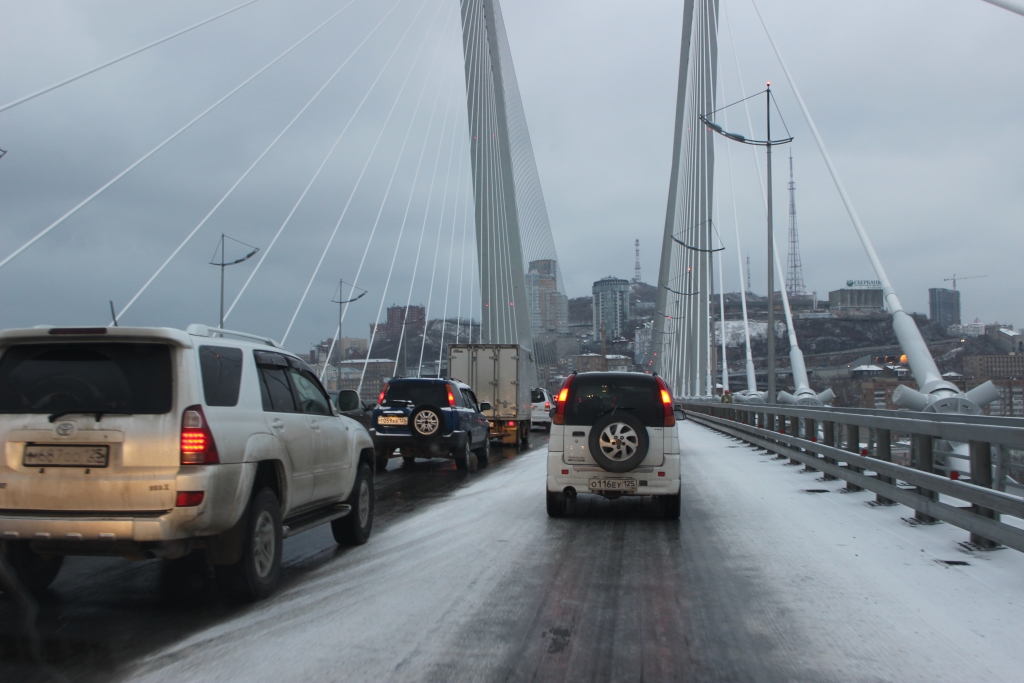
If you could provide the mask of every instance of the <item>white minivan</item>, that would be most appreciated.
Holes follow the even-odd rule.
[[[65,555],[106,555],[174,560],[200,550],[214,567],[223,589],[243,599],[258,599],[270,594],[279,576],[283,538],[329,522],[339,543],[360,544],[370,536],[373,514],[373,445],[367,430],[354,420],[340,415],[314,373],[300,358],[278,347],[272,340],[193,324],[187,331],[163,328],[37,328],[0,331],[0,434],[5,452],[0,462],[0,538],[17,575],[29,588],[43,589],[55,579]]]
[[[680,450],[671,393],[661,377],[637,373],[613,372],[594,372],[570,375],[559,393],[548,446],[547,511],[551,517],[562,517],[566,511],[567,500],[582,494],[594,494],[613,499],[623,496],[654,496],[661,499],[665,518],[678,519],[680,515]]]

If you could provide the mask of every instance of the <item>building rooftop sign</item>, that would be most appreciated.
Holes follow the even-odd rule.
[[[846,285],[851,288],[862,289],[881,289],[883,284],[878,280],[847,280]]]

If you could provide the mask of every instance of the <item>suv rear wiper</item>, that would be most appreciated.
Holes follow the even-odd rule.
[[[70,410],[66,411],[62,411],[51,414],[48,418],[49,422],[52,423],[64,416],[74,414],[95,415],[95,422],[100,422],[104,415],[110,415],[114,414],[119,415],[132,415],[129,413],[113,413],[108,411],[100,410],[93,411],[91,410]]]

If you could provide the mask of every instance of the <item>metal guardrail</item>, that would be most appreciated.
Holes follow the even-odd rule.
[[[987,550],[1001,545],[1024,552],[1024,529],[1001,521],[1001,514],[1024,520],[1024,498],[1005,491],[1007,487],[1024,491],[1023,487],[1007,475],[1009,449],[1024,449],[1024,419],[874,410],[686,402],[676,404],[695,422],[737,438],[822,474],[826,480],[845,480],[849,491],[867,490],[877,494],[875,505],[901,504],[915,510],[915,523],[931,524],[943,521],[970,532],[970,544]],[[971,480],[958,479],[950,467],[950,477],[937,473],[936,456],[970,459]],[[911,444],[911,467],[892,463],[893,434],[909,435]],[[969,444],[969,456],[935,450],[937,440]],[[969,504],[965,508],[939,500],[940,495]],[[867,448],[861,443],[862,429],[868,429]]]

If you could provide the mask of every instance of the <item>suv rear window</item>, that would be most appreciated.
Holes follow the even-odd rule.
[[[429,404],[439,407],[448,407],[448,401],[446,385],[438,382],[427,382],[411,380],[397,380],[388,383],[382,406],[402,406],[409,405],[414,407],[424,404]]]
[[[52,343],[22,344],[10,346],[0,359],[0,414],[21,413],[44,414],[73,413],[152,414],[167,414],[172,408],[172,371],[170,346],[158,343],[134,343],[103,342],[99,343]]]
[[[199,350],[200,365],[204,390],[205,401],[208,406],[233,406],[237,405],[242,374],[242,365],[243,353],[241,349],[229,347],[209,346],[202,346]]]
[[[592,376],[578,375],[572,383],[565,411],[565,425],[592,426],[599,418],[613,410],[622,410],[634,415],[646,427],[664,427],[664,409],[660,401],[659,388],[655,380],[647,376],[638,374],[634,377],[597,374]]]

